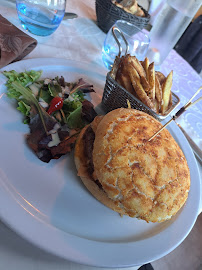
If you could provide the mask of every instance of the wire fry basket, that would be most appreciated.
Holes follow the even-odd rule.
[[[107,75],[102,99],[102,103],[104,106],[107,112],[121,107],[128,108],[128,105],[127,100],[129,100],[132,109],[133,108],[142,111],[149,114],[159,121],[162,121],[170,115],[171,113],[177,106],[180,102],[180,100],[178,96],[172,92],[172,104],[171,108],[167,111],[165,115],[162,115],[158,114],[151,109],[134,96],[125,89],[120,85],[111,77],[110,72]]]
[[[96,0],[95,3],[96,12],[97,18],[97,22],[100,29],[105,33],[109,32],[108,31],[114,23],[118,20],[124,20],[133,24],[139,28],[141,29],[145,28],[148,24],[150,19],[150,15],[148,13],[144,8],[139,5],[144,12],[146,17],[142,17],[131,14],[113,4],[111,0]]]
[[[170,115],[171,113],[177,106],[180,102],[180,100],[178,96],[172,92],[171,91],[172,97],[172,104],[165,114],[158,114],[150,108],[129,92],[114,80],[111,75],[112,71],[110,71],[107,75],[102,99],[102,103],[104,106],[106,111],[108,112],[115,109],[122,107],[127,108],[128,106],[128,101],[130,102],[131,108],[133,108],[144,112],[149,114],[159,121],[162,121]],[[119,53],[115,61],[119,61],[120,57],[121,57],[122,49],[121,45],[114,31],[118,31],[123,39],[125,43],[126,47],[125,55],[127,54],[128,50],[128,44],[122,32],[117,27],[113,27],[112,32],[113,36],[117,43],[119,48]]]

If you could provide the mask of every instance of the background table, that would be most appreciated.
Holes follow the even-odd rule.
[[[68,0],[66,11],[73,12],[78,14],[78,18],[71,20],[63,20],[61,25],[54,34],[48,37],[39,37],[29,34],[38,40],[38,46],[25,59],[38,58],[47,58],[51,57],[62,58],[85,62],[88,66],[88,63],[96,63],[103,69],[103,73],[108,73],[102,62],[101,49],[106,35],[97,27],[96,22],[95,5],[94,0],[82,0],[78,1]],[[43,270],[50,269],[72,269],[76,270],[93,269],[100,269],[95,267],[84,266],[69,262],[49,254],[32,245],[17,235],[5,225],[0,222],[0,268],[9,270],[18,269],[38,269]],[[202,80],[198,74],[191,68],[189,64],[182,59],[175,51],[172,50],[162,67],[162,72],[168,74],[172,68],[174,72],[174,76],[173,91],[181,98],[181,105],[184,105],[193,94],[202,84]],[[198,104],[183,115],[178,121],[201,149],[202,147],[202,104]],[[18,27],[22,29],[18,19],[14,0],[1,0],[0,5],[0,13],[6,18]],[[132,267],[131,270],[139,269],[137,267]],[[202,201],[201,203],[200,211],[202,211]],[[198,163],[201,173],[201,165]]]

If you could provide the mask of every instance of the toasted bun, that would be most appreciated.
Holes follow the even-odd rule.
[[[83,173],[85,166],[85,156],[82,156],[82,132],[80,138],[77,142],[75,153],[75,161],[83,182],[92,194],[100,201],[107,206],[119,213],[153,222],[161,222],[170,218],[177,213],[184,204],[187,198],[190,185],[190,178],[189,169],[185,158],[179,146],[166,128],[148,143],[148,139],[163,125],[152,117],[145,113],[132,109],[126,109],[122,108],[112,111],[103,117],[101,121],[97,124],[95,131],[95,138],[93,152],[94,174],[101,184],[102,190],[97,186],[95,182],[90,179],[88,174]]]
[[[94,197],[106,206],[117,212],[121,214],[125,214],[125,213],[117,204],[117,202],[115,202],[108,197],[104,190],[99,188],[99,187],[95,182],[92,176],[88,174],[87,167],[87,161],[84,149],[83,137],[88,127],[91,126],[95,133],[98,123],[101,121],[102,117],[96,117],[94,121],[91,124],[84,127],[78,137],[75,146],[74,157],[75,163],[78,173],[83,183],[89,191],[90,193],[94,195]]]

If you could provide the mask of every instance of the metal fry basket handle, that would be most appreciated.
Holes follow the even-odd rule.
[[[122,52],[122,47],[119,41],[115,32],[115,31],[119,32],[119,33],[123,39],[126,45],[126,48],[125,55],[128,53],[129,47],[128,43],[125,37],[120,29],[115,26],[113,27],[112,28],[112,34],[114,38],[117,43],[119,48],[119,52],[118,57],[120,57]]]

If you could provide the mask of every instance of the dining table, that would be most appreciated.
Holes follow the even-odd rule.
[[[40,62],[51,60],[53,64],[55,58],[62,61],[69,60],[70,62],[81,63],[85,67],[93,66],[97,68],[102,79],[104,88],[106,75],[108,71],[104,65],[102,59],[102,48],[106,35],[97,25],[96,13],[94,0],[66,0],[66,12],[75,13],[78,17],[71,19],[67,17],[63,19],[60,26],[52,35],[44,37],[34,35],[25,31],[22,27],[17,14],[16,5],[15,0],[0,0],[0,14],[18,28],[37,40],[38,43],[35,49],[20,61],[41,61]],[[49,252],[29,241],[21,235],[18,234],[13,226],[9,226],[9,222],[0,219],[0,269],[12,270],[17,269],[25,270],[30,269],[50,270],[53,269],[72,269],[76,270],[99,269],[109,269],[108,265],[102,267],[82,264],[72,261]],[[161,72],[167,74],[173,69],[173,85],[172,90],[180,99],[180,105],[174,110],[173,114],[188,101],[202,84],[202,77],[173,49],[164,62],[161,67]],[[193,106],[180,116],[176,121],[181,126],[185,132],[190,145],[194,154],[194,146],[200,150],[202,147],[202,101]],[[195,153],[193,157],[197,166],[201,183],[200,189],[201,199],[198,214],[202,212],[202,168],[201,161]],[[138,269],[141,265],[125,265],[124,269],[129,269],[133,270]],[[114,269],[123,269],[118,266],[114,266]],[[16,221],[19,216],[15,216]],[[8,206],[4,205],[5,209]]]

